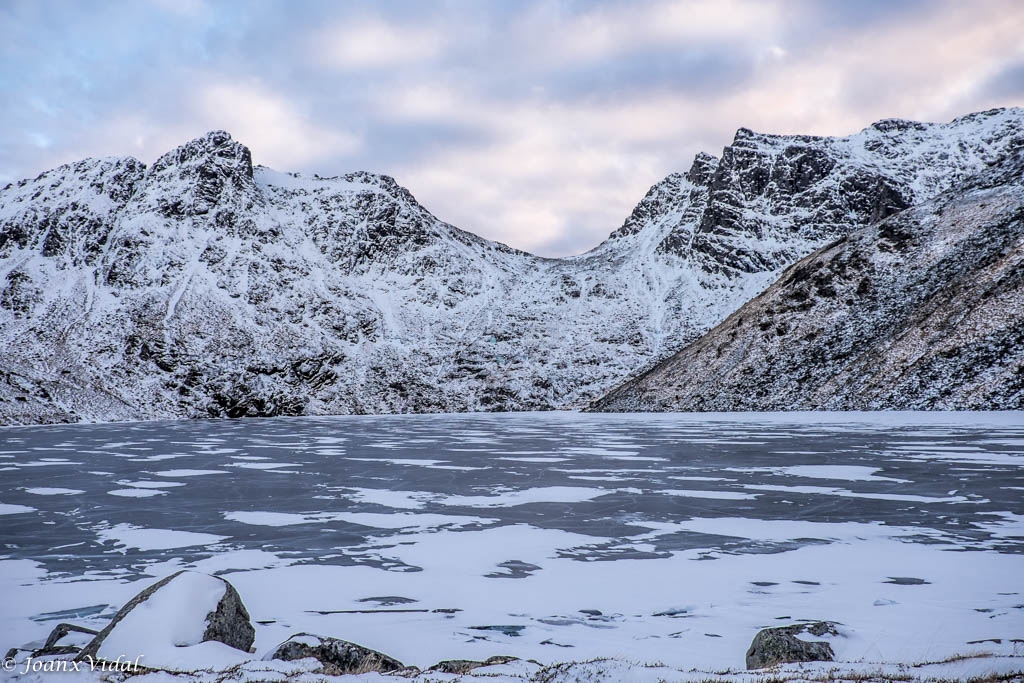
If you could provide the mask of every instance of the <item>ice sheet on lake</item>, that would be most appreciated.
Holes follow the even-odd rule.
[[[28,513],[37,511],[33,507],[22,505],[0,503],[0,515],[8,515]]]
[[[110,495],[128,498],[148,498],[161,495],[166,495],[168,491],[150,488],[125,488],[112,490],[107,492]]]
[[[501,460],[515,462],[544,463],[551,463],[564,462],[569,460],[569,458],[546,456],[522,456],[518,457],[506,456],[498,458]]]
[[[53,616],[101,608],[80,620],[95,627],[147,583],[185,567],[221,573],[237,587],[257,626],[256,658],[298,630],[349,638],[421,667],[448,658],[480,659],[505,653],[543,663],[603,657],[609,680],[687,679],[714,680],[713,670],[737,669],[756,630],[805,618],[840,620],[845,635],[832,645],[847,667],[887,667],[985,651],[1010,655],[1024,627],[1024,502],[1024,420],[1020,415],[767,414],[763,415],[583,415],[561,414],[353,417],[6,429],[15,438],[0,487],[7,559],[0,559],[0,648],[46,637]],[[189,469],[154,471],[153,459],[187,456]],[[532,676],[540,665],[526,664],[493,672],[497,677]],[[374,609],[382,595],[401,598],[405,613]],[[70,451],[82,467],[19,466],[23,463],[65,463]],[[29,491],[48,488],[82,490],[82,494],[42,496]],[[152,496],[131,501],[110,491],[135,491]]]
[[[280,462],[245,462],[241,463],[231,463],[230,466],[246,469],[276,471],[284,471],[280,468],[286,468],[301,467],[302,465],[298,463]]]
[[[428,459],[394,458],[374,458],[346,457],[345,460],[355,461],[385,463],[400,465],[423,466],[432,466],[448,462],[444,460]]]
[[[380,529],[426,529],[442,527],[460,527],[472,525],[483,525],[496,522],[499,520],[465,516],[433,514],[393,513],[388,514],[376,513],[321,512],[303,514],[253,511],[237,511],[224,514],[225,519],[251,525],[276,527],[306,524],[328,524],[334,522],[342,522]]]
[[[680,489],[666,489],[656,492],[664,495],[727,500],[751,500],[757,498],[758,494],[735,491],[714,491],[702,490]]]
[[[425,506],[425,501],[432,497],[431,493],[422,492],[367,488],[348,489],[343,494],[355,500],[397,509],[418,509]]]
[[[612,492],[606,489],[568,486],[553,486],[532,488],[523,490],[497,491],[488,495],[471,496],[467,495],[453,495],[439,498],[435,501],[441,505],[484,508],[499,507],[511,507],[535,503],[573,503],[587,501]]]
[[[146,489],[161,489],[185,486],[185,483],[181,482],[165,481],[138,481],[118,480],[116,483],[122,486]]]
[[[963,496],[947,496],[943,497],[888,493],[884,492],[855,492],[847,489],[815,486],[788,486],[764,484],[748,484],[743,487],[751,490],[836,496],[840,497],[923,503],[955,503],[978,502]]]
[[[164,550],[168,549],[210,545],[224,541],[227,537],[212,534],[166,529],[142,528],[123,522],[108,529],[98,529],[96,534],[100,540],[106,542],[113,541],[116,547],[143,550]]]
[[[56,487],[33,487],[23,489],[28,493],[35,495],[51,496],[56,495],[75,495],[84,493],[84,491],[79,489],[72,489]]]
[[[908,483],[908,480],[876,475],[883,468],[857,465],[794,465],[781,467],[741,467],[723,468],[727,471],[746,473],[769,473],[781,476],[788,476],[851,482],[858,481],[884,481],[902,483]]]

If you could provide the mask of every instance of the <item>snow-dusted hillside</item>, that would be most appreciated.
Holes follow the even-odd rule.
[[[793,265],[776,283],[694,343],[641,376],[622,385],[594,405],[596,411],[667,411],[938,409],[1024,409],[1024,145],[973,178],[924,203],[840,239]]]
[[[0,189],[0,423],[246,415],[576,408],[693,340],[772,282],[784,268],[825,242],[954,186],[1023,141],[1024,110],[1010,109],[974,114],[943,125],[886,120],[848,138],[760,135],[741,129],[719,159],[700,154],[687,174],[673,174],[653,187],[621,228],[588,254],[559,260],[535,257],[463,232],[435,218],[391,178],[362,173],[330,178],[300,176],[252,166],[249,150],[222,132],[213,132],[166,154],[149,167],[134,159],[88,159]]]

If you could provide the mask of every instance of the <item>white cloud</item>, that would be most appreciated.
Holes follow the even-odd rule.
[[[619,225],[650,185],[672,171],[685,171],[697,150],[717,154],[740,126],[768,132],[843,135],[890,116],[940,121],[990,106],[1024,105],[984,92],[983,85],[1024,54],[1024,4],[1016,0],[944,1],[858,16],[852,5],[770,0],[701,0],[616,3],[440,4],[425,13],[419,5],[364,5],[365,13],[345,22],[339,16],[351,9],[247,10],[245,23],[199,0],[185,8],[203,18],[204,35],[163,44],[168,59],[133,69],[121,52],[110,50],[101,82],[120,84],[95,95],[64,85],[79,66],[78,54],[106,54],[91,32],[80,33],[84,45],[35,41],[64,60],[13,59],[0,76],[22,70],[27,74],[10,101],[27,103],[0,115],[8,132],[0,177],[18,177],[89,155],[132,154],[147,162],[209,129],[224,128],[253,150],[254,161],[286,170],[335,172],[368,168],[393,175],[437,215],[471,231],[549,256],[592,247]],[[30,131],[53,141],[46,150],[31,144]],[[45,37],[48,28],[40,23],[31,37]]]
[[[230,132],[234,138],[251,148],[256,162],[286,170],[305,165],[319,159],[350,155],[359,149],[362,143],[360,138],[337,127],[321,125],[301,114],[287,97],[255,83],[241,84],[222,82],[207,85],[200,90],[197,106],[200,119],[205,122],[207,128],[221,128]]]
[[[340,128],[337,123],[324,124],[300,112],[286,94],[277,92],[257,82],[235,83],[220,81],[205,83],[195,82],[192,98],[177,103],[168,122],[166,112],[148,113],[126,108],[109,113],[100,124],[84,131],[77,131],[59,147],[54,144],[37,157],[41,168],[49,168],[91,156],[131,155],[148,164],[178,146],[211,130],[223,129],[251,149],[254,162],[284,170],[296,170],[349,156],[363,148],[361,138]]]
[[[550,15],[531,15],[520,27],[521,31],[540,32],[546,45],[543,53],[547,59],[558,59],[563,62],[606,59],[620,54],[653,48],[684,47],[693,42],[707,43],[721,41],[734,41],[738,43],[769,41],[782,24],[783,13],[774,2],[746,0],[670,0],[650,3],[630,3],[609,7],[596,7],[584,14],[553,22]]]
[[[987,4],[993,14],[978,12],[976,6],[953,2],[942,10],[922,16],[917,15],[846,35],[843,40],[797,59],[790,55],[779,63],[764,63],[755,82],[747,88],[710,101],[707,116],[712,119],[723,117],[740,125],[767,132],[837,135],[852,133],[881,118],[898,117],[930,121],[943,121],[968,112],[993,106],[1020,105],[1024,102],[992,102],[969,99],[972,89],[1010,60],[1024,56],[1024,5],[1012,1]]]
[[[187,17],[197,17],[207,13],[209,10],[209,6],[205,0],[149,0],[149,3],[158,9],[171,14]]]
[[[661,153],[672,161],[636,149],[668,138],[683,138],[686,118],[680,116],[684,102],[678,98],[610,106],[548,102],[484,102],[471,92],[436,90],[430,100],[430,117],[486,128],[491,142],[468,148],[450,148],[424,162],[397,167],[393,174],[438,216],[467,229],[530,251],[565,237],[568,230],[578,231],[577,251],[592,247],[620,224],[634,204],[662,174],[662,169],[688,165],[693,152],[666,144]],[[381,97],[395,106],[387,114],[416,121],[417,108],[405,108],[421,95],[406,97],[400,93]]]
[[[441,53],[443,46],[440,33],[429,28],[401,26],[374,19],[341,23],[316,32],[310,44],[314,52],[314,60],[327,66],[345,69],[354,69],[403,65],[430,59]]]
[[[942,121],[978,108],[1024,102],[970,102],[971,88],[1024,51],[1024,7],[1010,3],[995,7],[1000,22],[967,6],[953,4],[946,11],[910,16],[901,22],[868,25],[829,47],[795,53],[767,40],[751,56],[757,76],[747,87],[696,97],[680,91],[652,91],[610,102],[556,100],[534,90],[529,97],[510,100],[484,96],[467,84],[462,90],[423,83],[381,92],[374,107],[384,117],[411,122],[441,121],[482,128],[490,134],[489,142],[470,149],[452,149],[428,160],[396,168],[395,173],[431,210],[465,228],[528,250],[539,248],[576,229],[578,250],[593,247],[624,219],[649,186],[671,171],[686,171],[696,150],[717,154],[740,125],[768,132],[838,135],[852,133],[881,118],[895,116]],[[577,19],[563,46],[566,54],[593,59],[623,49],[622,36],[635,40],[671,40],[713,24],[717,32],[760,37],[759,26],[775,27],[771,6],[740,20],[716,23],[719,3],[690,3],[662,15],[663,6],[638,12],[635,18],[603,12]],[[701,17],[701,25],[688,26],[683,17]]]

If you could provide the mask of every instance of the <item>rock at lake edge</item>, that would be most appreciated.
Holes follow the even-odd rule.
[[[803,640],[797,636],[804,633],[820,637],[827,635],[839,635],[834,622],[819,621],[781,627],[767,628],[758,632],[746,654],[746,669],[759,669],[783,663],[818,661],[833,661],[835,656],[830,644],[824,641],[809,641]]]
[[[263,660],[275,660],[290,661],[308,658],[314,658],[322,664],[321,674],[329,675],[359,674],[372,672],[389,673],[407,668],[401,662],[380,652],[340,639],[305,633],[297,633],[279,645]]]
[[[517,657],[499,655],[491,657],[483,661],[458,659],[441,661],[427,670],[431,672],[437,672],[461,675],[468,673],[478,668],[506,664],[518,660]]]
[[[237,591],[228,581],[221,579],[225,585],[225,592],[218,604],[216,610],[206,616],[207,625],[202,641],[218,641],[245,652],[250,652],[255,638],[255,630],[250,620],[250,616]]]
[[[29,659],[51,656],[63,656],[76,654],[81,651],[80,642],[75,644],[73,634],[82,634],[96,636],[98,631],[66,622],[61,622],[54,627],[43,645],[37,648],[32,644],[9,648],[3,660],[16,660],[18,654],[24,652],[29,653]]]
[[[212,577],[224,583],[225,590],[215,609],[205,616],[206,626],[201,642],[217,641],[244,652],[249,652],[255,639],[255,630],[251,623],[249,615],[236,589],[227,581],[219,577]],[[110,622],[76,657],[76,661],[82,661],[89,657],[95,659],[104,640],[129,613],[187,571],[179,571],[149,586],[134,597],[117,612]]]

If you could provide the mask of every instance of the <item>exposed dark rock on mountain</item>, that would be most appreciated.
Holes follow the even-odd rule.
[[[593,409],[609,411],[708,411],[818,409],[845,410],[906,409],[1024,409],[1024,146],[1018,145],[999,162],[939,196],[842,237],[790,267],[776,283],[694,343],[641,376],[622,385],[597,402]]]
[[[719,159],[699,154],[687,174],[673,174],[654,186],[619,230],[587,254],[563,259],[541,259],[463,232],[435,218],[391,178],[361,172],[328,179],[280,173],[252,164],[250,151],[221,131],[179,146],[148,167],[135,159],[92,159],[60,167],[0,191],[0,423],[228,416],[580,408],[633,374],[693,341],[777,278],[783,268],[828,242],[958,185],[1022,142],[1024,111],[1013,109],[978,113],[941,125],[886,120],[847,138],[764,135],[741,129]]]

